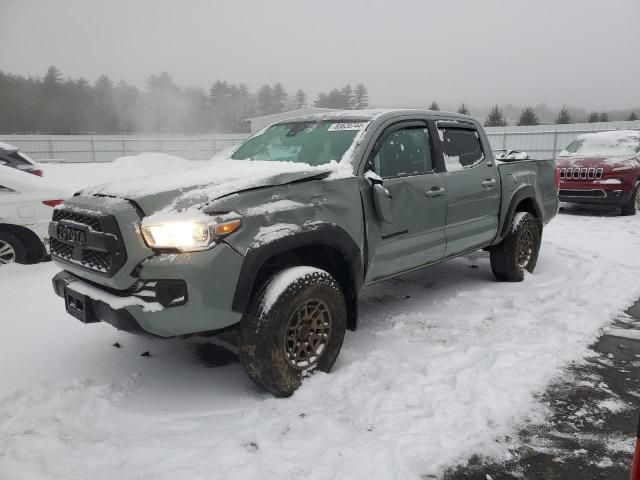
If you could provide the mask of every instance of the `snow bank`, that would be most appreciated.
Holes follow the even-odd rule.
[[[359,331],[347,335],[341,355],[332,374],[315,373],[290,399],[275,399],[253,387],[238,363],[212,369],[195,363],[193,351],[206,340],[149,340],[119,332],[105,324],[84,325],[64,313],[63,301],[52,293],[50,279],[58,269],[52,264],[0,268],[0,304],[3,329],[0,352],[0,477],[12,479],[80,479],[147,478],[181,480],[218,478],[249,479],[356,479],[425,478],[466,459],[473,453],[507,455],[508,442],[500,441],[529,419],[539,421],[545,412],[535,397],[572,361],[583,359],[588,345],[622,311],[640,296],[639,270],[640,217],[596,217],[563,214],[545,228],[544,241],[536,272],[521,283],[498,283],[493,278],[486,255],[478,253],[367,288],[360,299]],[[139,357],[148,350],[152,357]],[[123,348],[111,347],[116,340]]]
[[[208,166],[210,162],[202,161],[191,161],[178,157],[162,153],[142,153],[135,156],[127,156],[118,158],[112,162],[104,163],[53,163],[44,165],[45,178],[60,185],[71,189],[75,191],[95,185],[103,184],[107,182],[117,181],[165,173],[174,173],[201,167]]]

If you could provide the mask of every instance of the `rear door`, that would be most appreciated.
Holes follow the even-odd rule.
[[[367,275],[367,281],[374,281],[439,260],[444,256],[446,242],[444,233],[446,204],[446,194],[444,172],[437,172],[432,151],[432,141],[425,121],[419,122],[406,122],[391,126],[380,137],[369,161],[382,180],[382,184],[389,194],[393,220],[388,223],[377,218],[371,219],[375,223],[369,230],[369,243],[371,262]]]
[[[441,145],[446,171],[447,204],[446,209],[446,232],[447,244],[445,256],[451,256],[485,246],[491,242],[497,231],[499,219],[500,187],[497,169],[493,158],[487,158],[479,133],[474,124],[455,121],[440,121],[437,123],[439,140]]]

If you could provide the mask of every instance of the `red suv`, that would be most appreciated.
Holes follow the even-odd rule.
[[[565,202],[587,204],[601,204],[616,205],[620,207],[622,215],[634,215],[640,207],[640,130],[618,130],[581,135],[561,152],[556,160],[560,181],[559,200]]]

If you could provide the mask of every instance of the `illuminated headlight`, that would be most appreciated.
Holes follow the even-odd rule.
[[[178,215],[174,216],[175,219],[155,222],[142,222],[141,231],[145,241],[149,247],[156,249],[176,249],[182,252],[190,252],[206,250],[213,247],[224,237],[238,230],[242,224],[242,219],[233,213],[207,219],[188,219],[180,220]]]

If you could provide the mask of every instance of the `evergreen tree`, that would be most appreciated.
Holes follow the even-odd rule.
[[[62,82],[55,100],[59,109],[59,117],[57,117],[54,127],[58,133],[68,134],[73,132],[74,125],[86,123],[90,117],[91,103],[91,88],[88,82],[82,78],[76,81],[69,78]]]
[[[634,121],[638,120],[638,117],[635,111],[631,111],[631,112],[628,118],[626,119],[629,121]]]
[[[130,85],[124,80],[120,80],[113,89],[114,102],[116,111],[119,112],[118,123],[118,132],[132,132],[136,130],[141,119],[142,111],[140,91],[134,86]]]
[[[563,105],[560,111],[555,123],[558,124],[568,124],[572,123],[570,115],[567,107]]]
[[[587,120],[588,123],[595,123],[600,121],[600,114],[597,112],[593,111],[588,115]]]
[[[519,118],[518,125],[521,126],[533,126],[539,124],[538,118],[535,112],[532,107],[526,107],[522,112]]]
[[[47,71],[41,85],[41,103],[39,107],[41,114],[40,122],[45,131],[59,134],[66,133],[62,125],[64,122],[64,105],[62,87],[62,75],[59,69],[54,66],[50,66]]]
[[[342,88],[341,93],[342,99],[340,108],[345,109],[353,109],[355,104],[355,100],[352,88],[350,84],[348,84]]]
[[[273,113],[280,113],[284,111],[288,96],[282,84],[277,82],[272,88],[273,106]]]
[[[172,77],[166,72],[164,71],[157,75],[154,74],[149,77],[146,82],[147,90],[151,93],[165,93],[169,91],[177,88],[174,83]]]
[[[298,89],[294,97],[294,108],[297,109],[301,109],[305,107],[307,102],[307,97],[305,93],[305,92],[300,89]]]
[[[602,122],[608,122],[609,120],[609,118],[608,113],[603,111],[599,115],[599,121]]]
[[[236,108],[238,113],[237,118],[237,124],[235,127],[234,132],[241,132],[248,131],[249,125],[245,120],[256,115],[256,104],[254,97],[251,93],[248,86],[244,83],[240,83],[238,87],[238,92],[239,104]]]
[[[94,127],[96,131],[111,133],[118,133],[118,115],[116,111],[114,97],[114,83],[105,75],[101,75],[96,82],[94,86],[94,93],[93,97],[95,110],[93,115]]]
[[[369,105],[369,101],[367,88],[361,82],[354,88],[354,109],[366,109]]]
[[[184,101],[182,101],[182,93],[179,88],[175,85],[171,76],[164,71],[157,75],[153,74],[146,80],[146,105],[145,120],[143,123],[143,129],[161,133],[168,133],[180,129],[186,115]]]
[[[207,91],[201,88],[179,88],[167,72],[149,75],[144,89],[139,89],[123,80],[116,83],[104,74],[93,84],[84,79],[65,79],[57,67],[51,66],[42,77],[25,77],[0,71],[0,133],[40,133],[44,134],[127,133],[143,132],[164,133],[242,132],[247,130],[246,119],[259,114],[270,114],[290,108],[303,107],[307,104],[307,95],[300,89],[289,99],[282,84],[264,85],[255,95],[244,83],[234,84],[221,80],[215,81]],[[369,100],[366,87],[361,83],[354,88],[349,85],[319,94],[314,104],[326,108],[367,108]]]
[[[45,93],[54,93],[60,90],[62,83],[62,75],[59,69],[54,66],[50,66],[47,71],[43,79],[42,84]]]
[[[334,88],[328,93],[327,98],[327,103],[329,108],[340,109],[345,109],[344,102],[344,97],[340,89]]]
[[[187,133],[202,133],[206,132],[209,119],[208,99],[206,91],[201,88],[185,88],[182,95],[185,105],[186,117],[182,126],[182,130]],[[233,131],[238,131],[234,125],[232,128]]]
[[[506,126],[506,121],[503,114],[502,110],[500,109],[498,105],[495,105],[490,112],[485,122],[485,127],[495,127]]]
[[[328,108],[328,101],[327,94],[323,93],[320,93],[314,102],[314,106],[320,108]]]
[[[458,113],[466,115],[469,115],[470,113],[466,106],[465,107],[465,103],[462,103],[459,107],[457,111]]]
[[[257,110],[260,115],[266,115],[270,114],[275,113],[274,108],[275,102],[274,102],[272,86],[268,85],[263,85],[258,92],[257,97]]]
[[[434,100],[429,107],[429,110],[435,111],[439,111],[440,109],[438,103]]]

